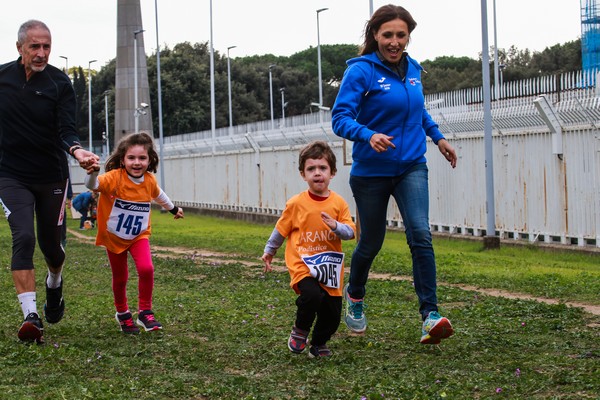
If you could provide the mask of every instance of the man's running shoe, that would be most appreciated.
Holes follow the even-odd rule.
[[[346,302],[346,306],[344,309],[344,319],[347,326],[352,332],[361,334],[364,333],[367,327],[367,321],[364,312],[366,305],[362,299],[352,299],[348,292],[348,283],[344,288],[344,298]]]
[[[43,334],[43,326],[42,322],[37,313],[30,313],[24,320],[18,332],[18,337],[21,341],[26,342],[35,342],[39,344],[44,343]]]
[[[431,311],[423,323],[422,330],[422,336],[420,340],[420,344],[440,344],[441,339],[445,339],[453,335],[454,331],[450,322],[447,318],[443,317],[436,311]]]
[[[136,323],[143,328],[146,332],[150,331],[161,330],[163,326],[155,319],[154,314],[152,310],[146,310],[138,312],[138,317]]]
[[[65,304],[62,293],[63,285],[63,281],[61,277],[61,282],[59,287],[54,289],[48,287],[47,282],[47,275],[46,278],[46,301],[44,305],[44,315],[47,322],[52,324],[57,323],[64,317]]]
[[[307,345],[309,331],[305,331],[298,328],[294,326],[289,337],[288,342],[288,347],[291,352],[295,353],[299,353],[303,352]]]
[[[326,344],[320,346],[312,345],[310,346],[309,353],[309,357],[312,358],[329,357],[333,354]]]
[[[134,323],[132,315],[128,310],[126,313],[120,315],[118,312],[115,314],[115,318],[117,322],[118,322],[123,333],[128,334],[139,334],[139,329]]]

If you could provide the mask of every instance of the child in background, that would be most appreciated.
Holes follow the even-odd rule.
[[[147,331],[162,330],[162,325],[156,320],[152,308],[152,298],[154,282],[154,271],[149,243],[151,233],[150,214],[153,200],[172,213],[175,219],[183,218],[183,209],[175,206],[159,186],[153,173],[156,173],[159,159],[154,146],[152,137],[143,132],[126,135],[118,144],[115,150],[106,161],[105,173],[98,176],[99,165],[85,180],[86,187],[100,194],[97,209],[97,231],[96,244],[106,248],[112,272],[112,286],[116,311],[115,317],[123,333],[132,334],[139,333],[139,329],[134,323],[132,314],[129,309],[126,290],[128,275],[127,252],[131,254],[136,266],[139,281],[138,294],[138,313],[136,323]]]
[[[332,354],[326,344],[337,330],[341,316],[344,267],[341,240],[348,240],[354,238],[356,227],[352,220],[348,205],[342,197],[329,189],[329,183],[337,171],[335,155],[327,143],[320,141],[316,141],[309,144],[301,150],[299,158],[299,172],[308,185],[308,190],[290,198],[267,243],[262,258],[265,264],[265,273],[272,270],[271,263],[276,252],[286,238],[285,260],[291,279],[290,286],[299,295],[296,301],[297,308],[296,319],[288,340],[288,349],[294,353],[302,353],[306,347],[310,330],[315,322],[309,349],[309,357],[326,357]]]
[[[80,225],[79,229],[84,231],[85,227],[85,222],[88,221],[88,212],[90,211],[91,205],[94,200],[93,192],[87,191],[78,195],[73,199],[72,204],[76,211],[81,214],[80,221]]]

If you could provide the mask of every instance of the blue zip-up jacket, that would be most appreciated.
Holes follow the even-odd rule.
[[[338,95],[332,110],[332,129],[337,135],[353,142],[351,175],[365,177],[399,176],[413,165],[426,162],[425,156],[427,135],[436,143],[444,137],[424,106],[424,97],[421,82],[422,67],[405,53],[407,60],[404,80],[383,63],[375,52],[348,60],[348,67],[345,72]],[[396,147],[380,153],[373,150],[369,143],[371,136],[377,132],[393,137],[392,141]]]
[[[87,191],[89,192],[83,192],[78,195],[73,199],[72,204],[73,208],[79,212],[83,214],[83,211],[87,212],[89,209],[92,202],[92,192]]]

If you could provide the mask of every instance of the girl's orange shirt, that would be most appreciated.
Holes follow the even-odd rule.
[[[103,246],[111,252],[119,254],[128,249],[131,244],[138,240],[145,238],[149,238],[151,234],[150,215],[150,208],[144,208],[143,215],[147,220],[147,225],[136,237],[129,239],[124,239],[109,231],[109,219],[116,201],[122,200],[130,202],[149,203],[160,195],[160,189],[154,175],[148,172],[145,173],[143,182],[137,183],[132,181],[123,168],[119,168],[107,172],[98,176],[98,188],[95,190],[100,193],[98,201],[97,218],[97,230],[96,245]]]

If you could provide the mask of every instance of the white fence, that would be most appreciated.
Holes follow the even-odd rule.
[[[557,93],[553,91],[554,107],[562,128],[562,154],[553,153],[553,135],[534,105],[535,95],[494,101],[492,112],[494,129],[493,138],[496,236],[510,239],[600,247],[600,99],[593,84],[563,91],[559,103]],[[270,130],[271,121],[236,128],[233,132],[226,128],[214,133],[208,131],[166,138],[163,151],[164,189],[177,204],[188,207],[279,215],[291,195],[307,189],[298,172],[298,151],[304,144],[316,139],[328,141],[338,155],[338,173],[332,182],[332,189],[344,196],[355,211],[348,182],[350,145],[332,133],[329,112],[323,112],[277,121],[278,130]],[[430,140],[427,155],[430,172],[430,222],[434,231],[477,236],[486,235],[486,193],[482,106],[478,102],[466,104],[453,100],[451,108],[434,101],[443,97],[428,98],[432,115],[458,152],[459,160],[457,168],[452,170]],[[391,200],[388,211],[389,227],[403,227],[396,205]],[[84,172],[74,164],[71,169],[75,193],[81,191]]]

